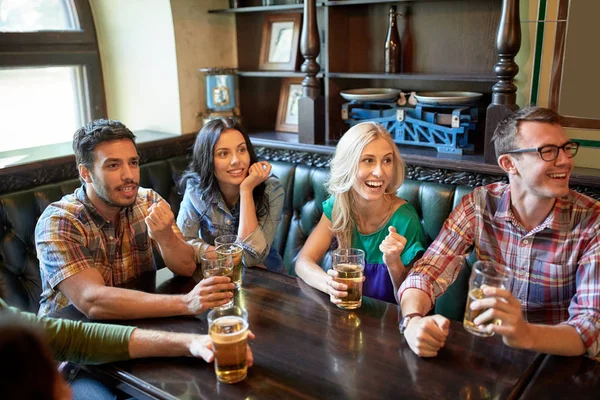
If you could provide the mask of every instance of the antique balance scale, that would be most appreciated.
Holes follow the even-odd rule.
[[[340,92],[341,96],[350,102],[342,104],[342,120],[351,126],[361,122],[371,121],[379,123],[389,131],[396,143],[400,144],[435,148],[440,153],[461,155],[465,152],[472,152],[474,147],[469,141],[469,133],[474,133],[478,119],[478,108],[476,104],[483,94],[472,92],[431,92],[413,93],[407,100],[405,94],[396,89],[355,89]]]

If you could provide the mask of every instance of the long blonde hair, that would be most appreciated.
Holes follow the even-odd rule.
[[[337,238],[340,247],[352,247],[352,232],[356,225],[353,207],[353,199],[351,190],[355,182],[359,166],[360,158],[366,146],[372,142],[381,138],[387,141],[392,149],[393,157],[394,172],[389,185],[385,190],[385,194],[395,194],[404,181],[405,165],[389,132],[380,124],[373,122],[364,122],[356,125],[349,129],[342,137],[338,143],[332,160],[330,164],[330,175],[327,184],[327,190],[334,198],[332,213],[332,231]]]

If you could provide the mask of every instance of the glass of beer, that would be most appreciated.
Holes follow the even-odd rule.
[[[360,307],[362,303],[363,272],[365,265],[365,254],[363,250],[351,248],[341,248],[334,251],[332,255],[332,262],[333,268],[337,273],[336,281],[347,285],[347,296],[342,298],[342,302],[336,305],[341,309],[355,309]]]
[[[246,310],[237,306],[221,310],[213,309],[208,314],[209,332],[212,343],[214,356],[214,363],[217,379],[221,382],[230,384],[238,382],[246,378],[247,374],[247,345],[248,327],[247,314]]]
[[[207,251],[201,255],[202,267],[202,274],[205,279],[215,276],[228,276],[233,282],[233,260],[231,254],[221,254],[215,251]],[[217,309],[225,309],[233,306],[234,303],[233,296],[229,302],[221,306],[214,308]],[[229,291],[233,292],[233,290],[223,290],[225,291]]]
[[[225,254],[230,254],[233,258],[233,275],[232,280],[237,290],[242,286],[242,260],[243,250],[240,238],[236,235],[223,235],[215,238],[216,251]]]
[[[469,281],[469,288],[467,301],[464,316],[463,325],[466,331],[478,336],[488,337],[494,334],[481,329],[473,322],[476,317],[486,311],[487,309],[471,310],[470,306],[473,301],[484,298],[482,286],[489,286],[504,289],[506,289],[513,274],[508,267],[502,265],[492,261],[477,261],[473,266]],[[501,321],[496,320],[489,322],[500,325]]]

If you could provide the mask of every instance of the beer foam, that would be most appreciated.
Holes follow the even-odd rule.
[[[243,318],[236,316],[224,316],[214,320],[210,329],[210,334],[212,341],[221,344],[237,342],[246,336],[248,327],[248,323]],[[228,327],[235,327],[235,330],[231,332],[219,332],[219,330],[227,330]]]

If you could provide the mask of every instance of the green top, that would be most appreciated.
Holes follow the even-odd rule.
[[[378,231],[368,234],[362,234],[355,228],[352,233],[352,243],[351,247],[361,249],[365,251],[365,262],[373,264],[383,264],[383,255],[378,247],[388,234],[388,229],[391,225],[396,228],[397,233],[405,237],[407,240],[405,247],[400,256],[401,260],[405,266],[409,266],[419,254],[425,251],[425,247],[426,239],[420,221],[418,214],[413,206],[407,202],[402,205],[393,213],[385,224]],[[335,200],[334,196],[331,196],[322,203],[325,216],[331,221],[334,202]]]
[[[16,308],[9,306],[0,298],[0,315],[4,312],[10,313],[26,321],[36,323],[43,329],[54,358],[59,361],[68,361],[80,364],[97,364],[130,359],[129,352],[129,339],[135,327],[96,323],[86,323],[79,321],[42,317],[38,317],[34,314],[21,311]]]
[[[396,303],[393,284],[389,275],[388,269],[383,260],[383,253],[379,250],[379,246],[389,233],[388,228],[394,226],[398,234],[406,237],[406,244],[400,258],[405,267],[409,267],[415,259],[421,255],[425,250],[426,239],[417,212],[411,204],[405,203],[396,210],[379,230],[370,234],[361,234],[355,226],[352,233],[352,242],[351,247],[363,250],[365,254],[365,264],[364,275],[366,279],[363,285],[363,295],[392,303]],[[323,202],[323,213],[331,221],[335,198],[332,196]]]

